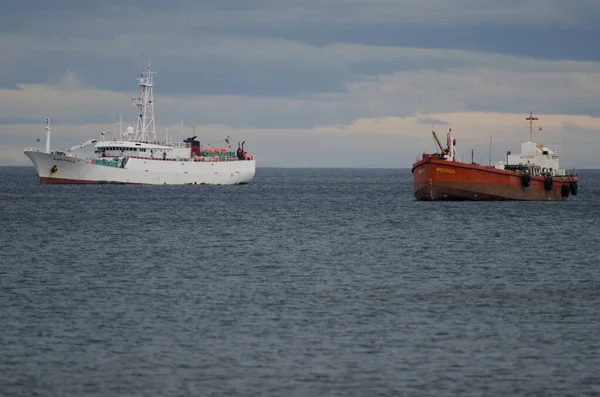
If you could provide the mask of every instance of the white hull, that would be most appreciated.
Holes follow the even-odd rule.
[[[255,160],[244,160],[215,162],[187,161],[164,161],[159,159],[129,158],[124,168],[117,168],[91,163],[85,159],[33,150],[26,150],[25,154],[29,157],[36,169],[40,178],[40,183],[45,184],[111,183],[134,184],[171,185],[196,184],[221,185],[243,184],[249,183],[255,175]],[[53,166],[56,166],[56,171],[52,172]]]

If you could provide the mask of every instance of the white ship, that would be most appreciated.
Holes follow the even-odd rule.
[[[117,138],[104,133],[97,139],[91,139],[66,151],[50,151],[50,122],[48,118],[46,128],[46,149],[28,148],[24,151],[37,170],[41,184],[100,184],[105,183],[128,184],[162,184],[170,185],[193,184],[225,185],[249,183],[254,177],[256,163],[253,156],[244,151],[244,141],[235,152],[230,148],[230,140],[226,139],[227,147],[219,148],[203,148],[195,136],[180,142],[157,142],[156,137],[154,115],[153,82],[153,73],[148,65],[148,71],[139,78],[140,96],[131,100],[137,109],[138,120],[136,130],[130,127]],[[93,157],[78,156],[76,150],[95,143],[95,153]]]

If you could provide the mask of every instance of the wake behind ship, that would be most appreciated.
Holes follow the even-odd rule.
[[[31,148],[25,149],[25,154],[32,162],[38,173],[41,184],[97,184],[106,183],[129,184],[165,184],[169,185],[194,184],[227,185],[248,183],[254,178],[256,162],[253,156],[244,150],[245,140],[234,152],[229,145],[229,139],[226,139],[227,147],[215,148],[202,147],[196,136],[186,139],[182,142],[157,141],[155,131],[153,85],[153,73],[149,65],[147,72],[138,78],[140,91],[139,97],[132,100],[137,109],[138,117],[136,131],[131,126],[117,138],[110,138],[103,133],[100,139],[93,138],[66,151],[50,151],[50,121],[46,120],[46,149]],[[80,157],[74,152],[78,149],[95,143],[95,157]]]
[[[530,141],[521,143],[521,153],[515,155],[507,151],[506,162],[499,161],[487,166],[459,161],[455,149],[456,141],[449,130],[447,137],[447,147],[443,148],[435,132],[432,133],[439,148],[440,153],[425,153],[412,167],[415,197],[420,200],[567,200],[570,194],[578,194],[578,179],[575,168],[569,172],[559,167],[560,148],[550,148],[532,141],[532,121],[537,119],[530,113]]]

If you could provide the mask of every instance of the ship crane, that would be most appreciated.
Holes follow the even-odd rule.
[[[92,139],[80,144],[76,145],[70,148],[68,151],[69,154],[73,152],[75,150],[79,148],[82,148],[91,144],[98,142],[98,140],[96,139]]]
[[[442,147],[441,143],[438,138],[436,133],[435,130],[432,130],[432,134],[436,142],[440,149],[442,154],[444,155],[448,154],[448,151]]]

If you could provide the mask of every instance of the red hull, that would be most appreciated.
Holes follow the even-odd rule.
[[[60,178],[48,177],[40,177],[40,184],[125,184],[121,182],[94,181],[92,180],[80,180]]]
[[[442,160],[433,155],[425,155],[423,159],[414,164],[412,169],[414,184],[414,196],[420,200],[565,200],[571,193],[576,194],[578,177],[574,176],[554,176],[552,188],[546,189],[544,176],[531,176],[531,183],[529,187],[524,186],[522,173],[473,164]]]

